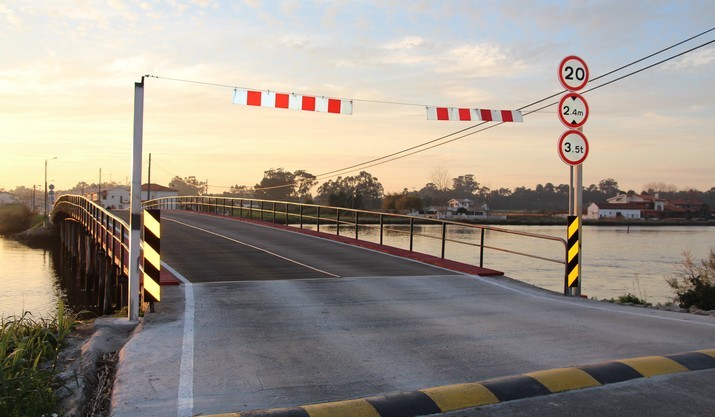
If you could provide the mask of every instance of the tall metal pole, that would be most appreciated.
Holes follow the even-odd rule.
[[[146,199],[147,201],[151,199],[150,191],[151,189],[151,153],[149,153],[148,162],[148,173],[147,186],[147,190]]]
[[[571,165],[569,166],[570,170],[570,174],[569,197],[569,215],[573,216],[575,212],[574,203],[575,199],[574,180],[574,167]]]
[[[101,168],[99,168],[99,174],[98,193],[98,197],[97,204],[101,206],[102,206],[101,197],[101,187],[102,177]]]
[[[47,159],[45,159],[44,164],[44,215],[45,219],[47,217],[48,205],[48,194],[47,173]]]
[[[583,263],[582,264],[583,242],[582,224],[583,210],[583,163],[575,167],[576,175],[575,211],[575,215],[579,217],[578,228],[579,243],[578,262],[579,267],[577,280],[578,285],[573,288],[573,295],[577,296],[581,296]],[[576,130],[583,133],[583,127],[580,127]]]
[[[128,319],[134,321],[138,320],[139,312],[139,279],[141,224],[141,173],[143,130],[144,86],[144,76],[140,83],[135,83],[134,108],[134,123],[130,198],[130,219],[129,276]]]

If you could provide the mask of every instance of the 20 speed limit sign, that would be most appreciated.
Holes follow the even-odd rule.
[[[589,149],[588,141],[582,132],[575,130],[568,130],[561,135],[558,142],[558,153],[564,163],[574,166],[579,165],[584,162],[584,161],[588,155]]]
[[[561,83],[564,88],[570,91],[577,91],[582,89],[588,83],[589,77],[589,70],[584,60],[577,56],[572,55],[565,58],[560,62],[558,75]]]

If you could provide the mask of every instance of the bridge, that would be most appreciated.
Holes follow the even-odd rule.
[[[112,407],[114,416],[186,416],[236,412],[242,415],[337,415],[312,404],[333,404],[355,415],[366,407],[375,415],[410,415],[445,411],[438,399],[483,398],[485,388],[494,402],[576,387],[580,388],[662,374],[715,367],[715,340],[714,318],[609,304],[560,295],[516,282],[480,265],[490,250],[519,252],[511,248],[496,248],[482,240],[476,248],[476,266],[448,260],[444,249],[438,254],[415,254],[413,248],[384,248],[383,231],[398,220],[356,212],[272,202],[202,199],[149,202],[162,208],[162,266],[183,285],[162,287],[162,301],[143,319],[142,327],[124,348],[116,381]],[[126,234],[120,220],[89,205],[87,212],[94,209],[100,236],[114,230]],[[74,219],[80,201],[58,203],[56,219]],[[380,233],[371,233],[373,241],[360,241],[360,218]],[[416,219],[402,219],[399,229],[414,236]],[[251,414],[247,410],[272,409],[289,406],[288,411]],[[439,223],[438,230],[463,226]],[[329,221],[338,226],[323,235]],[[426,397],[438,408],[425,406]],[[442,239],[441,248],[454,243]]]

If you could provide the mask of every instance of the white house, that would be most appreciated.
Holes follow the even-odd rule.
[[[633,219],[640,219],[644,217],[643,214],[648,209],[645,203],[622,203],[614,204],[610,203],[600,204],[592,203],[587,210],[587,218],[592,219],[614,218]]]
[[[19,200],[17,196],[11,193],[2,191],[4,192],[0,192],[0,205],[7,204],[11,204],[19,202]]]
[[[102,190],[98,204],[105,208],[123,210],[129,208],[130,198],[130,193],[128,188],[124,187],[114,187],[106,190]],[[91,197],[92,201],[97,201],[97,193],[93,193]]]
[[[471,211],[471,208],[474,203],[471,199],[450,199],[448,202],[448,210],[452,212],[457,212],[461,209],[465,209],[462,211]]]

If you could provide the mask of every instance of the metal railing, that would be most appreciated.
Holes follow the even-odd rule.
[[[441,248],[439,256],[445,260],[447,243],[471,247],[478,252],[480,267],[484,267],[485,249],[560,264],[564,270],[564,289],[566,293],[567,243],[563,238],[496,227],[429,218],[345,208],[280,201],[254,199],[201,196],[180,196],[178,197],[166,197],[148,201],[144,203],[145,208],[152,208],[191,211],[257,220],[301,228],[314,227],[317,232],[325,232],[326,226],[331,226],[337,236],[346,233],[358,240],[367,235],[378,235],[377,243],[383,246],[386,233],[406,235],[408,242],[408,251],[414,252],[415,238],[438,240]],[[552,242],[559,245],[560,258],[554,258],[520,251],[513,248],[502,247],[486,242],[486,233],[512,235],[544,242]],[[479,233],[479,243],[456,239],[449,236],[460,230]],[[424,233],[427,228],[417,226],[438,226],[439,233],[435,234]]]
[[[82,225],[87,232],[99,247],[113,263],[124,275],[128,275],[129,243],[129,227],[126,222],[95,203],[88,200],[84,196],[72,195],[63,195],[55,202],[52,212],[53,223],[63,219],[70,219]]]

